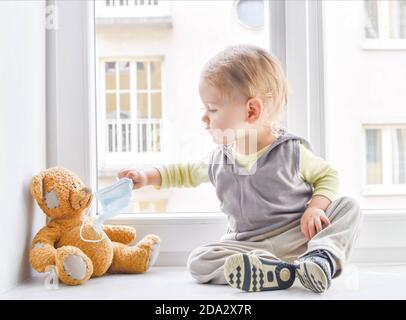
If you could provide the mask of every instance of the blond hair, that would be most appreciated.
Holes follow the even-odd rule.
[[[253,45],[236,45],[228,47],[211,58],[205,65],[201,74],[203,79],[210,85],[218,89],[224,98],[231,99],[233,93],[237,90],[248,98],[256,97],[261,99],[266,108],[273,126],[279,122],[285,108],[288,94],[287,82],[282,68],[277,58],[264,49]]]

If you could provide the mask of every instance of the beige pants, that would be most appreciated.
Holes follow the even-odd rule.
[[[319,249],[323,249],[327,250],[334,255],[336,262],[337,269],[335,277],[341,274],[342,269],[349,257],[355,242],[358,236],[361,222],[361,211],[356,201],[348,197],[341,197],[330,204],[326,211],[326,214],[330,220],[331,224],[317,234],[309,241],[304,236],[301,232],[300,225],[300,219],[288,225],[261,236],[257,236],[243,241],[231,240],[223,240],[219,242],[206,245],[197,248],[190,254],[187,265],[192,276],[200,283],[227,284],[223,272],[223,267],[226,259],[230,256],[237,253],[247,253],[265,257],[270,257],[286,261],[291,262],[311,251]]]

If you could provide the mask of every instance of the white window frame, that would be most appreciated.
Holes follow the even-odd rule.
[[[390,38],[389,34],[390,32],[390,18],[389,14],[390,10],[390,1],[385,0],[385,1],[377,1],[378,7],[377,9],[378,13],[378,31],[379,37],[376,39],[371,39],[366,37],[364,32],[364,40],[362,47],[366,50],[406,50],[406,39]],[[363,27],[365,26],[367,19],[367,15],[364,9],[364,20]]]
[[[94,6],[92,1],[65,1],[55,0],[58,11],[58,31],[47,35],[47,166],[60,165],[65,166],[77,173],[88,186],[97,190],[96,145],[96,125],[95,100],[96,90],[94,34]],[[271,50],[275,52],[284,65],[293,90],[288,109],[295,117],[290,117],[287,124],[289,130],[310,140],[317,154],[324,156],[323,64],[322,43],[322,3],[318,1],[289,0],[285,2],[281,1],[270,1]],[[125,216],[120,216],[108,222],[114,224],[127,224],[136,227],[139,238],[148,233],[157,233],[163,240],[158,265],[184,265],[189,252],[196,247],[207,242],[218,241],[227,229],[227,219],[224,214],[217,212],[203,214],[136,214]],[[406,224],[406,215],[403,210],[391,211],[367,211],[363,210],[364,222],[363,231],[352,260],[388,262],[392,257],[398,262],[400,258],[406,263],[406,240],[403,236]],[[382,237],[376,238],[377,230]]]
[[[95,85],[96,83],[94,58],[95,54],[94,39],[95,26],[93,20],[88,18],[94,15],[93,7],[91,2],[78,0],[72,1],[47,0],[47,5],[55,5],[58,24],[56,29],[47,31],[46,63],[47,73],[47,167],[59,165],[66,167],[78,174],[86,185],[94,189],[97,187],[97,168],[93,165],[97,159],[95,99],[96,91]]]
[[[366,124],[363,127],[363,156],[366,157],[366,129],[377,129],[381,130],[382,136],[382,184],[367,184],[367,163],[364,157],[363,166],[363,196],[383,196],[402,195],[406,195],[406,184],[392,184],[393,168],[392,145],[391,130],[398,128],[405,128],[406,124],[384,124],[380,125]]]

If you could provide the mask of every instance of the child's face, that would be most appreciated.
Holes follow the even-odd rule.
[[[235,93],[232,99],[227,99],[222,97],[220,92],[214,87],[210,85],[203,79],[201,79],[199,85],[199,93],[204,106],[204,113],[201,119],[206,124],[206,128],[212,136],[215,143],[222,144],[229,144],[235,141],[238,136],[241,129],[246,129],[247,125],[246,120],[246,98],[241,94]]]

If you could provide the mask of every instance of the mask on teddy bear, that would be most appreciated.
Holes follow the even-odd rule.
[[[115,183],[107,187],[102,189],[95,193],[95,198],[101,203],[102,210],[93,220],[93,229],[99,234],[101,233],[103,224],[105,220],[119,214],[128,207],[129,202],[132,196],[133,183],[132,179],[124,178],[119,180]],[[80,234],[81,239],[86,242],[99,242],[103,240],[103,236],[99,239],[95,240],[86,239],[82,236],[82,232],[85,222],[83,222],[81,227]]]

